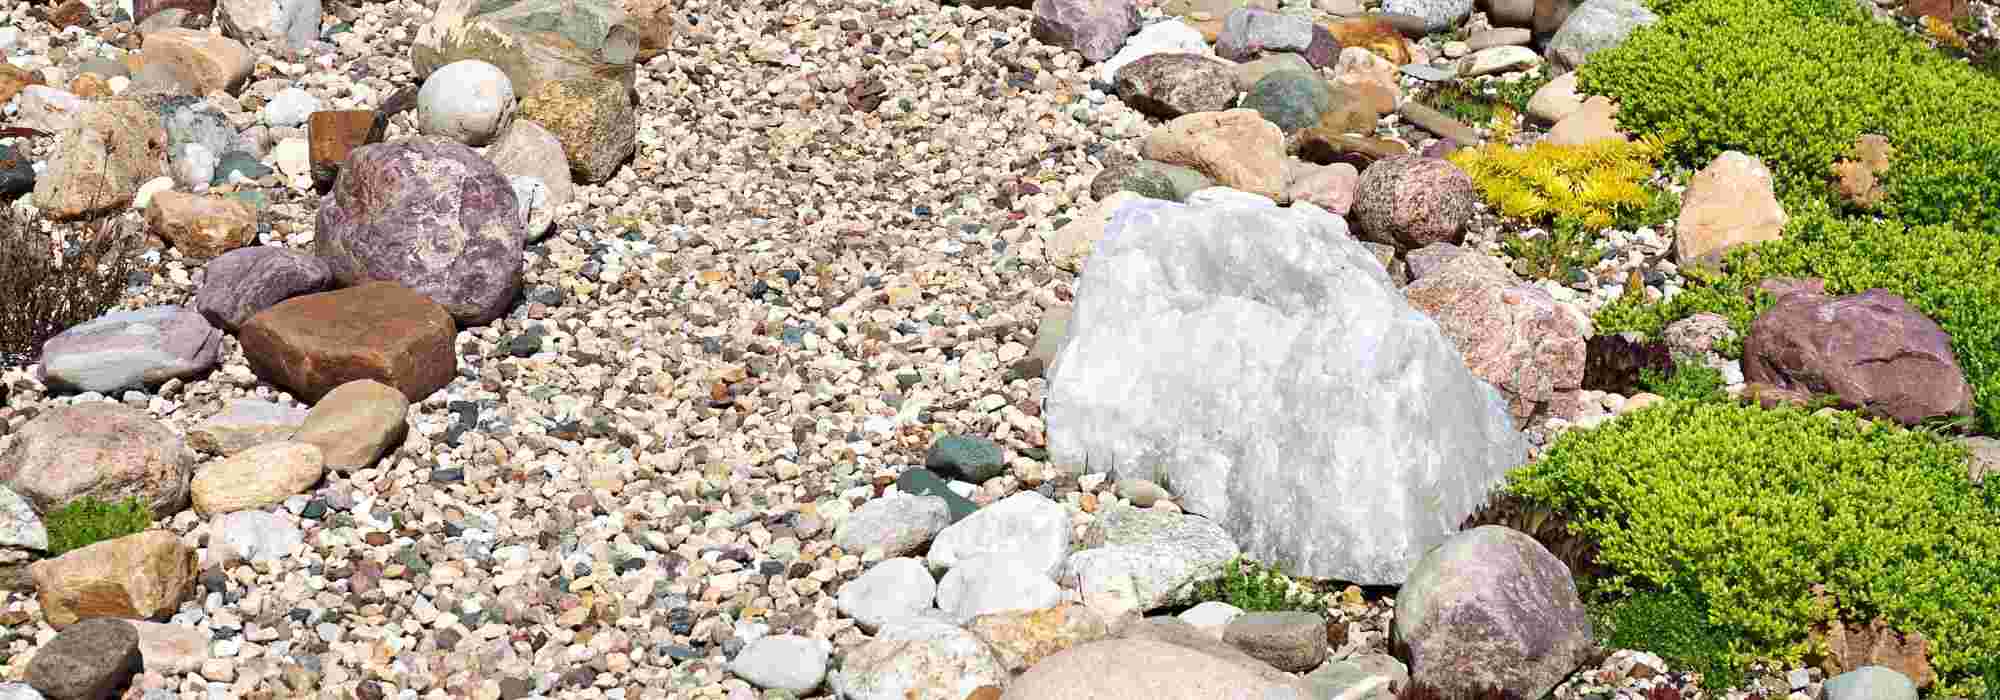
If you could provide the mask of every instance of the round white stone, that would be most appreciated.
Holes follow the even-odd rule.
[[[512,111],[514,92],[509,78],[497,67],[478,60],[462,60],[441,67],[426,79],[418,95],[417,105],[419,130],[424,134],[447,138],[475,146],[488,144],[500,133]]]

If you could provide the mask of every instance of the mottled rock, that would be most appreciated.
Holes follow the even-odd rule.
[[[255,314],[289,298],[328,290],[333,282],[332,273],[325,263],[308,253],[277,246],[256,246],[229,251],[205,265],[203,281],[195,297],[195,308],[214,326],[235,332]]]
[[[1827,679],[1823,687],[1826,700],[1913,700],[1918,697],[1917,686],[1906,675],[1882,666],[1866,666]]]
[[[1151,160],[1189,167],[1213,179],[1218,184],[1274,199],[1283,196],[1284,135],[1282,130],[1254,110],[1237,108],[1219,112],[1207,112],[1183,115],[1149,132],[1142,145],[1142,155]]]
[[[1504,527],[1488,524],[1455,535],[1424,556],[1398,594],[1392,639],[1396,654],[1408,664],[1412,682],[1436,687],[1448,697],[1469,696],[1493,686],[1520,697],[1541,697],[1584,662],[1594,645],[1591,623],[1566,566],[1531,537]]]
[[[1116,192],[1127,191],[1149,198],[1182,202],[1189,194],[1215,184],[1209,177],[1190,168],[1143,159],[1126,159],[1109,164],[1093,178],[1091,185],[1092,198],[1101,202],[1108,199]]]
[[[906,700],[910,698],[963,698],[983,686],[1005,686],[1009,676],[986,644],[973,634],[951,624],[932,621],[911,621],[884,626],[874,639],[845,653],[841,669],[833,676],[830,684],[846,698],[854,700]]]
[[[109,393],[122,389],[155,385],[173,378],[189,378],[211,370],[218,362],[222,334],[199,314],[173,305],[112,312],[64,331],[44,343],[42,355],[43,378],[53,389]]]
[[[638,47],[634,62],[642,64],[665,53],[671,45],[676,31],[684,25],[677,15],[677,3],[672,0],[621,0],[620,5],[638,36]]]
[[[1332,65],[1340,47],[1332,35],[1306,18],[1252,7],[1244,7],[1232,11],[1226,16],[1215,46],[1217,56],[1231,61],[1246,62],[1268,53],[1297,53],[1315,68]]]
[[[131,624],[123,620],[93,619],[70,625],[37,650],[27,668],[26,679],[29,685],[52,700],[112,700],[143,668],[139,639]]]
[[[547,81],[586,77],[609,79],[631,93],[636,75],[634,61],[640,49],[641,36],[622,8],[610,0],[443,0],[429,23],[420,28],[409,52],[417,76],[426,77],[447,64],[473,58],[499,67],[509,77],[515,96],[534,95]]]
[[[1316,697],[1322,700],[1395,700],[1398,690],[1408,686],[1409,674],[1407,667],[1394,657],[1383,654],[1364,654],[1340,660],[1330,661],[1306,676],[1304,680],[1314,688]]]
[[[0,456],[0,481],[33,503],[38,512],[48,512],[82,496],[117,502],[135,496],[150,505],[156,517],[167,517],[187,506],[189,481],[196,455],[184,445],[179,435],[141,411],[119,404],[93,402],[49,408],[14,432],[12,442]]]
[[[209,634],[200,629],[185,625],[127,619],[126,623],[132,625],[139,637],[139,646],[146,671],[167,675],[195,672],[209,656],[209,645],[212,640]]]
[[[968,625],[967,629],[989,646],[1002,666],[1010,672],[1019,673],[1054,655],[1072,647],[1106,638],[1110,634],[1107,622],[1090,608],[1069,602],[1041,609],[1004,612],[980,616]]]
[[[133,100],[110,100],[90,103],[76,111],[73,125],[58,133],[55,148],[44,173],[35,181],[34,204],[54,220],[71,220],[117,210],[130,203],[140,184],[162,174],[165,154],[166,136],[156,113]]]
[[[257,215],[255,210],[239,199],[217,195],[201,195],[176,192],[161,192],[152,197],[145,214],[149,230],[174,245],[185,257],[195,260],[207,260],[254,242],[257,234]]]
[[[1531,69],[1540,65],[1543,59],[1530,47],[1515,45],[1500,45],[1487,47],[1476,51],[1462,60],[1459,65],[1458,72],[1463,77],[1470,78]]]
[[[1546,123],[1558,123],[1583,107],[1584,97],[1578,91],[1578,73],[1571,72],[1557,77],[1536,90],[1527,104],[1527,115],[1533,119]]]
[[[572,171],[579,182],[600,183],[610,179],[621,165],[635,153],[637,119],[624,89],[614,82],[596,78],[571,78],[544,82],[535,92],[525,93],[517,117],[537,122],[555,135],[562,144]]]
[[[1750,384],[1798,394],[1838,396],[1842,404],[1913,426],[1934,417],[1973,415],[1973,394],[1953,351],[1949,334],[1902,298],[1878,288],[1840,298],[1801,292],[1785,295],[1753,322],[1743,344],[1743,375]]]
[[[1195,54],[1163,53],[1137,59],[1118,71],[1114,83],[1115,92],[1124,103],[1142,113],[1161,119],[1171,119],[1185,114],[1226,110],[1236,101],[1235,79],[1229,67],[1213,59]]]
[[[254,315],[238,335],[248,362],[257,373],[307,401],[316,401],[341,384],[360,379],[372,379],[399,389],[411,402],[420,401],[451,381],[457,368],[452,343],[456,330],[446,309],[424,296],[392,282],[378,282],[336,291],[295,297]]]
[[[1042,609],[1062,601],[1062,589],[1044,572],[1035,569],[1023,558],[1001,553],[961,558],[939,582],[936,605],[956,624],[966,624],[979,616],[1008,611]]]
[[[1033,4],[1034,19],[1031,28],[1032,37],[1044,43],[1076,51],[1088,62],[1101,62],[1113,57],[1129,37],[1139,30],[1139,14],[1135,0],[1036,0]]]
[[[871,500],[847,517],[836,530],[834,542],[847,551],[858,553],[877,548],[881,549],[886,557],[899,557],[921,548],[949,524],[948,504],[941,497],[904,495],[895,497]]]
[[[1498,260],[1484,255],[1452,255],[1433,269],[1428,269],[1402,291],[1413,306],[1435,319],[1463,356],[1472,373],[1493,384],[1508,401],[1510,414],[1521,420],[1548,409],[1560,393],[1582,389],[1585,365],[1585,337],[1589,332],[1589,322],[1537,286],[1521,283]]]
[[[304,442],[274,442],[254,447],[200,468],[192,479],[191,488],[193,505],[199,513],[208,515],[272,506],[304,491],[319,481],[324,472],[324,458],[318,447]]]
[[[1333,107],[1334,95],[1328,84],[1314,73],[1295,71],[1281,71],[1266,76],[1247,91],[1241,102],[1242,108],[1254,110],[1288,134],[1320,123],[1322,114]]]
[[[1474,8],[1474,0],[1384,0],[1381,6],[1382,12],[1401,14],[1421,18],[1423,33],[1430,34],[1449,31],[1468,18]]]
[[[244,41],[261,40],[275,41],[294,51],[304,48],[320,37],[322,18],[322,0],[220,0],[215,18],[225,35]]]
[[[106,618],[162,619],[176,611],[194,592],[197,569],[197,553],[170,530],[151,530],[78,548],[56,558],[36,562],[29,567],[47,623],[58,630],[85,619]]]
[[[1733,247],[1779,239],[1790,218],[1774,193],[1772,172],[1757,158],[1734,151],[1725,151],[1690,179],[1675,226],[1675,251],[1681,266],[1713,270],[1719,268],[1722,257]]]
[[[1111,609],[1145,612],[1187,599],[1198,586],[1221,577],[1227,564],[1241,553],[1223,527],[1205,518],[1169,511],[1121,507],[1105,510],[1084,534],[1084,549],[1068,556],[1062,572],[1064,580],[1072,580],[1086,601],[1103,604],[1105,596],[1131,597]]]
[[[519,291],[524,237],[512,187],[490,163],[466,146],[448,141],[415,139],[363,146],[353,153],[330,194],[322,199],[314,248],[342,286],[378,280],[394,281],[440,303],[461,326],[481,325],[503,315]]]
[[[1440,242],[1457,244],[1463,240],[1464,224],[1471,216],[1479,199],[1470,177],[1447,160],[1415,156],[1400,156],[1381,160],[1362,171],[1351,216],[1364,239],[1413,249]]]

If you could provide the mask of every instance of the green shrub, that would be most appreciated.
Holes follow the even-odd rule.
[[[1726,397],[1725,384],[1720,371],[1694,360],[1677,360],[1671,372],[1662,372],[1649,368],[1641,368],[1639,385],[1642,390],[1656,394],[1670,400],[1712,401]]]
[[[1676,133],[1686,136],[1671,145],[1669,156],[1690,167],[1702,167],[1720,151],[1737,150],[1759,157],[1770,166],[1785,202],[1829,198],[1829,165],[1842,158],[1860,133],[1884,134],[1899,153],[1885,179],[1888,195],[1881,213],[1913,224],[1946,223],[2000,233],[2000,80],[1940,54],[1895,25],[1871,21],[1851,0],[1681,0],[1669,4],[1663,20],[1636,31],[1623,45],[1596,53],[1580,72],[1582,92],[1610,96],[1619,102],[1619,126],[1634,133]]]
[[[1597,564],[1607,571],[1592,587],[1604,595],[1628,596],[1650,590],[1681,590],[1707,600],[1707,623],[1727,632],[1731,664],[1762,658],[1796,662],[1806,651],[1809,626],[1832,618],[1867,621],[1879,615],[1898,630],[1922,632],[1932,643],[1933,665],[1945,680],[1944,692],[1963,691],[1979,684],[1974,664],[2000,646],[2000,514],[1968,481],[1964,450],[1927,432],[1890,429],[1845,413],[1823,418],[1797,409],[1765,410],[1730,402],[1664,402],[1593,430],[1567,432],[1538,462],[1509,475],[1509,493],[1566,515],[1573,530],[1598,542]],[[1819,583],[1839,606],[1831,610],[1812,595]]]
[[[1592,608],[1608,647],[1648,651],[1659,655],[1675,668],[1696,671],[1702,675],[1701,685],[1710,692],[1718,694],[1740,686],[1747,667],[1731,660],[1730,642],[1734,637],[1733,630],[1710,622],[1707,602],[1696,592],[1675,588],[1643,591]]]
[[[144,500],[136,497],[118,502],[107,502],[91,497],[83,497],[45,515],[43,521],[48,533],[51,554],[58,555],[99,542],[142,532],[151,527],[152,519],[150,509]]]
[[[1326,612],[1324,602],[1310,586],[1293,580],[1274,566],[1269,566],[1239,557],[1225,566],[1224,574],[1221,578],[1197,586],[1193,598],[1195,603],[1214,601],[1224,602],[1247,612],[1288,611]]]
[[[1820,277],[1826,279],[1829,293],[1850,294],[1877,287],[1901,296],[1936,322],[1952,337],[1953,349],[1975,393],[1979,430],[1989,433],[2000,432],[2000,271],[2000,236],[1939,226],[1906,227],[1894,222],[1836,218],[1819,208],[1798,212],[1780,240],[1732,252],[1725,262],[1726,275],[1695,280],[1677,297],[1650,305],[1632,297],[1609,304],[1596,315],[1599,332],[1639,331],[1657,339],[1666,324],[1699,311],[1727,316],[1741,336],[1755,316],[1769,305],[1770,299],[1751,300],[1746,292],[1766,277]],[[1740,341],[1724,349],[1740,350]]]

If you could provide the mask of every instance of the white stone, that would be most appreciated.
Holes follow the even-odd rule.
[[[1466,19],[1474,10],[1474,0],[1383,0],[1381,7],[1383,12],[1411,15],[1424,19],[1426,33],[1437,33],[1447,31]]]
[[[264,124],[274,127],[295,127],[306,123],[311,114],[322,109],[322,104],[320,100],[304,90],[294,87],[279,92],[264,107],[261,114]]]
[[[303,542],[303,534],[290,518],[278,513],[254,510],[243,510],[222,514],[212,522],[209,542],[211,555],[216,559],[213,563],[226,568],[238,562],[276,561],[289,555],[292,549]]]
[[[1529,69],[1541,65],[1542,59],[1533,49],[1523,46],[1506,45],[1486,48],[1474,53],[1462,60],[1459,70],[1461,77],[1476,77]]]
[[[912,621],[885,626],[873,640],[845,652],[841,670],[832,675],[829,683],[847,700],[906,700],[911,697],[963,698],[984,685],[1005,686],[1009,676],[985,642],[959,626],[937,621]]]
[[[795,635],[766,636],[747,644],[729,666],[730,671],[759,688],[781,690],[804,694],[817,688],[825,677],[830,651],[828,642]]]
[[[44,700],[44,696],[26,683],[18,682],[0,683],[0,700]]]
[[[1101,82],[1112,83],[1119,68],[1146,56],[1164,53],[1188,53],[1206,55],[1214,55],[1212,50],[1200,31],[1179,20],[1168,20],[1148,25],[1129,38],[1119,51],[1100,65],[1097,77]]]
[[[551,202],[550,188],[538,176],[516,175],[508,178],[515,193],[520,216],[527,242],[538,240],[546,234],[552,226],[555,212]]]
[[[897,557],[879,562],[858,577],[842,585],[837,598],[837,610],[855,621],[865,631],[872,632],[884,625],[902,619],[913,618],[933,606],[937,590],[937,583],[923,563],[915,558]]]
[[[1177,615],[1179,619],[1212,636],[1217,640],[1221,640],[1228,624],[1236,618],[1242,615],[1245,611],[1230,604],[1218,601],[1205,601]]]
[[[445,65],[430,75],[424,82],[417,99],[417,119],[420,133],[452,139],[473,146],[485,145],[499,135],[513,111],[514,91],[508,76],[498,68],[486,62],[468,59]]]
[[[217,4],[216,20],[226,35],[248,43],[254,39],[282,40],[286,47],[293,49],[305,47],[320,36],[323,10],[321,0],[221,0]]]
[[[190,191],[198,193],[206,191],[212,181],[220,160],[219,156],[201,143],[190,142],[183,145],[181,152],[173,161],[173,177],[178,184]]]
[[[986,555],[962,561],[945,575],[938,586],[937,605],[958,624],[967,624],[980,615],[1016,610],[1033,610],[1051,607],[1062,601],[1062,589],[1044,573],[1030,568],[1018,559],[1003,555]]]
[[[148,206],[153,195],[161,192],[172,191],[175,185],[174,178],[166,176],[160,176],[147,181],[140,186],[135,194],[132,209],[142,211]]]
[[[1214,518],[1252,559],[1287,562],[1291,574],[1369,584],[1398,584],[1428,548],[1443,541],[1527,453],[1496,390],[1473,376],[1437,324],[1409,305],[1370,252],[1351,238],[1344,220],[1308,204],[1276,208],[1199,208],[1165,203],[1119,209],[1078,285],[1068,342],[1059,355],[1046,404],[1051,462],[1157,481],[1173,491],[1182,510]]]
[[[289,176],[298,177],[309,175],[310,161],[310,148],[305,138],[292,137],[281,140],[272,150],[272,157],[278,170]]]
[[[841,521],[835,533],[834,543],[847,551],[858,554],[880,546],[886,557],[898,557],[916,550],[946,528],[949,521],[949,507],[943,499],[935,496],[903,496],[871,500]]]
[[[1035,492],[1024,491],[987,506],[939,532],[926,555],[926,563],[934,570],[945,570],[974,557],[997,555],[1017,559],[1029,570],[1053,576],[1069,554],[1070,529],[1068,512],[1063,506]]]

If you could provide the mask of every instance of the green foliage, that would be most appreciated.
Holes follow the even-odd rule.
[[[1538,68],[1516,81],[1494,81],[1497,101],[1509,106],[1518,113],[1526,113],[1528,103],[1535,92],[1552,80],[1546,68]]]
[[[152,519],[150,509],[143,499],[135,497],[120,502],[107,502],[87,496],[68,503],[44,516],[43,521],[48,533],[51,554],[58,555],[99,542],[142,532],[151,527]]]
[[[1974,390],[1980,430],[1987,433],[2000,432],[2000,277],[1993,262],[2000,259],[2000,236],[1940,226],[1906,227],[1895,222],[1836,218],[1821,207],[1796,212],[1782,239],[1732,252],[1725,260],[1726,275],[1694,278],[1682,294],[1654,305],[1626,297],[1608,305],[1596,315],[1599,332],[1639,331],[1657,338],[1666,324],[1700,311],[1725,315],[1740,335],[1746,334],[1751,320],[1772,302],[1768,298],[1750,299],[1746,292],[1766,277],[1824,277],[1830,294],[1851,294],[1877,287],[1899,295],[1939,324],[1952,338],[1953,349]],[[1724,350],[1736,352],[1741,345],[1733,344]]]
[[[1654,198],[1644,185],[1654,172],[1655,163],[1670,139],[1649,136],[1632,142],[1608,141],[1579,145],[1558,145],[1541,141],[1527,148],[1513,148],[1504,143],[1489,143],[1478,148],[1462,148],[1447,157],[1471,177],[1485,200],[1504,216],[1537,224],[1567,220],[1591,231],[1606,228],[1651,206]]]
[[[1591,244],[1591,237],[1577,226],[1565,220],[1550,231],[1533,236],[1510,232],[1502,241],[1502,251],[1527,268],[1518,272],[1530,277],[1553,280],[1567,284],[1574,271],[1585,269],[1600,257]]]
[[[1709,621],[1709,609],[1705,599],[1697,592],[1678,589],[1642,590],[1626,597],[1593,603],[1591,607],[1602,634],[1611,648],[1634,649],[1658,654],[1675,668],[1699,671],[1703,688],[1716,695],[1738,686],[1748,667],[1731,661],[1730,644],[1734,631]]]
[[[1943,693],[1966,691],[1979,684],[1973,664],[2000,645],[2000,515],[1968,481],[1964,449],[1922,431],[1897,430],[1857,420],[1851,412],[1824,418],[1796,409],[1769,410],[1723,402],[1664,402],[1590,431],[1572,431],[1559,438],[1539,462],[1510,474],[1508,492],[1568,516],[1572,530],[1599,543],[1596,562],[1608,572],[1593,583],[1606,596],[1630,596],[1654,590],[1682,591],[1707,602],[1706,622],[1729,640],[1728,662],[1738,665],[1754,659],[1797,660],[1806,652],[1809,626],[1835,619],[1868,621],[1880,615],[1895,629],[1922,632],[1932,643],[1932,663],[1944,679]],[[1833,606],[1813,596],[1813,585],[1823,584]]]
[[[1441,86],[1424,98],[1423,103],[1468,125],[1478,125],[1488,123],[1493,117],[1496,104],[1495,100],[1483,95],[1461,83],[1454,82]]]
[[[1720,371],[1696,361],[1676,361],[1673,371],[1665,373],[1649,368],[1641,368],[1639,385],[1641,389],[1661,396],[1669,400],[1711,401],[1726,397],[1726,384]]]
[[[1324,602],[1310,586],[1293,580],[1274,566],[1269,566],[1238,557],[1227,564],[1222,578],[1197,586],[1192,601],[1196,603],[1214,601],[1223,602],[1248,612],[1287,611],[1326,612]]]
[[[1888,194],[1881,213],[1913,224],[1948,223],[1989,232],[2000,231],[2000,80],[1938,53],[1893,24],[1870,21],[1851,0],[1680,0],[1653,3],[1667,11],[1661,21],[1634,32],[1623,45],[1597,53],[1580,71],[1582,92],[1610,96],[1619,103],[1619,127],[1637,133],[1677,132],[1687,136],[1669,147],[1670,159],[1699,168],[1723,150],[1738,150],[1761,158],[1773,171],[1781,198],[1789,204],[1808,200],[1831,201],[1829,167],[1844,156],[1860,133],[1882,133],[1899,152],[1885,178]]]

